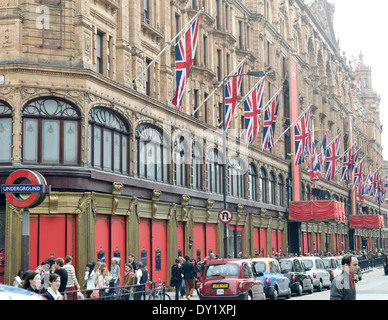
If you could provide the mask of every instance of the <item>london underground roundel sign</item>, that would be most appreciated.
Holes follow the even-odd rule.
[[[22,169],[13,172],[6,181],[7,184],[1,185],[1,192],[5,194],[9,202],[16,207],[23,208],[32,208],[37,206],[43,202],[46,196],[50,189],[44,177],[39,173],[34,171]],[[29,181],[31,183],[24,184]],[[28,197],[24,196],[30,194]]]
[[[219,220],[224,223],[228,223],[232,221],[233,215],[231,211],[227,209],[224,209],[219,212]]]

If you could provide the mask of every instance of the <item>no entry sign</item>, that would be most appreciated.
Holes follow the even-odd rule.
[[[43,202],[50,188],[47,185],[47,183],[43,176],[39,173],[34,171],[22,169],[15,171],[10,175],[6,181],[7,184],[1,185],[1,192],[5,194],[9,202],[16,207],[23,208],[32,208],[37,206]],[[22,195],[30,194],[28,197],[24,198]],[[30,184],[26,184],[29,180]]]
[[[227,209],[224,209],[219,212],[219,220],[225,224],[231,222],[233,215],[231,211]]]

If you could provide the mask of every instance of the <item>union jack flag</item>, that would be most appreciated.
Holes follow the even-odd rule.
[[[326,169],[326,180],[329,181],[333,180],[335,176],[337,167],[337,163],[339,156],[340,139],[340,135],[338,135],[335,140],[330,146],[327,150]]]
[[[308,171],[310,178],[311,181],[318,180],[320,179],[321,173],[321,168],[316,148],[314,138],[314,134],[313,134],[310,129],[309,132],[308,149],[309,153],[308,170]]]
[[[369,193],[369,189],[370,189],[372,183],[372,179],[370,169],[368,175],[364,181],[360,181],[360,183],[358,189],[358,193],[359,199],[361,202],[365,201]]]
[[[321,151],[319,157],[320,167],[323,168],[323,165],[326,158],[327,141],[327,132],[326,130],[324,138],[321,145]]]
[[[264,121],[263,142],[262,151],[272,147],[274,143],[274,137],[275,131],[278,112],[281,91],[281,89],[271,103],[271,105],[265,110],[264,115]]]
[[[242,76],[245,65],[245,62],[244,62],[233,77],[230,78],[228,82],[224,87],[225,93],[225,112],[224,116],[225,126],[226,130],[228,130],[237,102],[240,91],[242,80]]]
[[[356,168],[355,170],[353,184],[353,190],[356,190],[358,186],[362,181],[362,174],[365,163],[365,157]]]
[[[247,145],[251,144],[255,139],[259,131],[262,108],[263,95],[265,83],[265,78],[263,78],[257,85],[248,97],[244,100],[244,107],[245,127],[247,131],[246,140]]]
[[[308,141],[309,129],[310,111],[310,107],[303,116],[297,123],[294,127],[295,145],[295,165],[298,165],[304,162],[305,162],[305,154],[306,148]]]
[[[377,191],[378,193],[378,183],[379,169],[377,169],[375,173],[373,175],[372,182],[369,195],[375,197],[376,193]]]
[[[351,161],[352,155],[352,148],[350,148],[346,153],[344,156],[343,162],[342,173],[341,181],[348,181],[351,179],[350,168]]]
[[[181,104],[184,92],[191,70],[195,57],[198,39],[199,28],[199,24],[200,14],[198,16],[191,26],[184,35],[175,46],[176,70],[176,83],[177,87],[176,92],[172,100],[172,104],[176,106],[178,111],[181,111]]]
[[[359,156],[359,155],[361,148],[356,151],[355,152],[356,145],[353,145],[352,148],[352,155],[351,160],[349,164],[349,175],[350,173],[350,176],[353,171],[355,165]]]
[[[360,60],[356,58],[352,55],[352,62],[355,67],[355,68],[359,69],[361,65],[361,61]]]

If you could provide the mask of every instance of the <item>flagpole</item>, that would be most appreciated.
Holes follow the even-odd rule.
[[[182,32],[191,24],[192,24],[195,19],[196,19],[204,10],[203,6],[194,17],[186,24],[184,28],[183,28],[177,33],[173,39],[171,39],[158,55],[154,58],[138,76],[133,80],[133,84],[135,84],[138,79],[147,71],[150,67],[164,52],[167,48],[171,46],[171,45],[177,37],[179,37]]]
[[[282,133],[274,143],[275,144],[279,141],[282,136],[301,119],[304,114],[311,108],[311,104],[294,122]]]
[[[223,82],[220,82],[218,85],[206,98],[193,112],[191,115],[191,116],[195,116],[194,115],[206,102],[216,91],[218,89],[222,86]],[[228,76],[230,76],[239,69],[242,63],[244,63],[247,58],[246,56],[238,65],[234,70],[230,72]]]
[[[342,129],[339,134],[327,145],[327,148],[329,148],[335,141],[338,137],[339,136],[342,134]]]

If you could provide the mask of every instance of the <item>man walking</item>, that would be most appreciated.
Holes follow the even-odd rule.
[[[358,270],[358,261],[355,256],[350,254],[345,254],[342,259],[343,272],[335,278],[332,283],[330,295],[330,300],[356,300],[356,290],[354,280],[355,275]]]
[[[186,289],[186,299],[190,300],[195,288],[195,280],[196,272],[194,264],[190,261],[190,257],[189,256],[185,256],[185,261],[182,265],[182,269],[184,276],[185,285]]]

